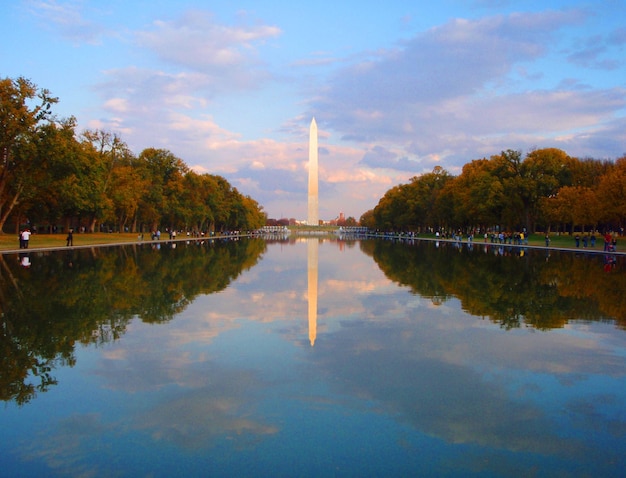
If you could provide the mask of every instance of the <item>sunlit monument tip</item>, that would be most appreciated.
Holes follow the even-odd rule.
[[[309,171],[308,194],[308,216],[307,221],[308,225],[313,225],[317,226],[319,223],[319,210],[318,187],[318,138],[317,125],[314,117],[310,125],[309,150]]]

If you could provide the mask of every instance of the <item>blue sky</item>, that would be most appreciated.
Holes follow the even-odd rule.
[[[526,153],[533,148],[558,147],[579,158],[614,159],[626,154],[626,1],[579,2],[571,1],[444,0],[439,2],[320,1],[82,0],[20,0],[6,2],[0,12],[0,22],[6,26],[0,46],[0,77],[25,76],[60,99],[55,111],[61,117],[76,116],[80,129],[102,129],[119,134],[136,155],[148,147],[167,148],[196,171],[222,175],[241,192],[258,200],[270,217],[306,219],[307,195],[308,126],[314,116],[319,128],[320,219],[334,219],[340,212],[356,218],[375,206],[387,189],[440,166],[457,175],[465,163],[513,148]]]

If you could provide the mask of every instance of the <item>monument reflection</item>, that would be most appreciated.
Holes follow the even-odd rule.
[[[318,290],[318,285],[319,239],[315,238],[307,238],[307,256],[308,310],[308,319],[309,339],[311,347],[314,347],[317,334],[317,312]]]

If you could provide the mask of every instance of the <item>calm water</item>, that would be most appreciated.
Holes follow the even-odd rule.
[[[343,242],[313,238],[269,243],[257,239],[227,242],[91,249],[46,254],[31,252],[28,258],[0,256],[0,303],[2,310],[0,393],[5,404],[0,410],[0,476],[316,476],[623,476],[626,459],[626,264],[605,263],[605,256],[487,247],[477,243],[472,249],[430,242],[403,244],[386,241]]]

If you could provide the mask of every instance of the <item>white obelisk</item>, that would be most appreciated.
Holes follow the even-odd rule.
[[[308,217],[307,221],[308,225],[319,226],[319,209],[318,186],[318,133],[315,118],[313,118],[310,125],[309,152],[309,171],[308,194]]]

